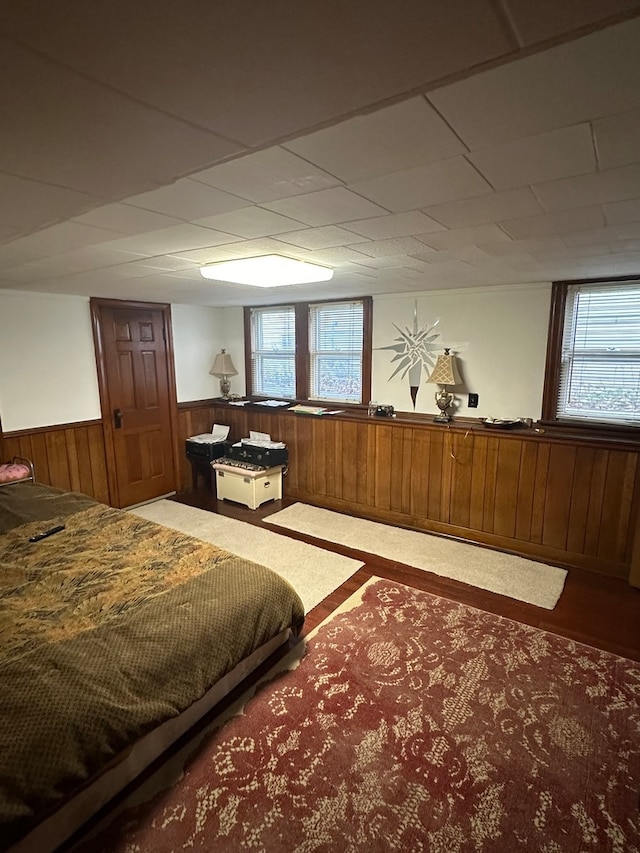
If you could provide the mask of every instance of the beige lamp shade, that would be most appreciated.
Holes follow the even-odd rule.
[[[449,353],[449,349],[445,349],[445,353],[437,357],[436,363],[426,382],[447,386],[455,386],[461,384],[461,380],[459,375],[455,356]]]
[[[237,371],[233,363],[230,355],[226,353],[225,349],[223,349],[215,357],[214,363],[209,373],[218,377],[221,377],[237,375]]]

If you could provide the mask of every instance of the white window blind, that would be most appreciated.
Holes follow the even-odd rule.
[[[341,402],[360,403],[362,395],[363,321],[364,309],[362,301],[342,302],[309,305],[309,399]]]
[[[557,414],[560,418],[619,423],[640,423],[640,281],[568,285],[567,292],[561,358]]]
[[[295,328],[295,306],[278,306],[272,307],[251,309],[251,350],[252,354],[251,367],[251,393],[258,396],[294,399],[296,395],[295,374],[295,355],[296,351]]]

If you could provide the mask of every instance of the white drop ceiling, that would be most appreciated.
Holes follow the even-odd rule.
[[[219,306],[265,304],[274,301],[408,292],[640,274],[640,3],[627,0],[459,0],[452,2],[341,0],[240,4],[226,0],[107,2],[25,0],[4,5],[0,30],[0,289]],[[336,269],[332,282],[264,290],[201,279],[200,264],[272,253],[310,260]]]

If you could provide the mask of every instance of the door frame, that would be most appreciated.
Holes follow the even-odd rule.
[[[106,471],[110,505],[120,507],[120,494],[117,473],[112,415],[109,405],[108,384],[100,308],[105,307],[162,311],[165,336],[166,362],[169,400],[173,479],[174,491],[180,481],[178,433],[178,412],[174,354],[170,304],[165,303],[143,302],[90,297],[90,306],[94,343],[106,461]]]

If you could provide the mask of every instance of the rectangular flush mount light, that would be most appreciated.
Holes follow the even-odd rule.
[[[332,269],[303,261],[277,255],[263,256],[234,260],[212,264],[200,268],[201,274],[204,278],[261,287],[273,287],[294,284],[327,281],[334,277]]]

